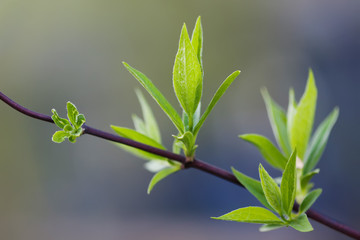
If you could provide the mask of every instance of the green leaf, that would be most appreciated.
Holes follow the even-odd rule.
[[[251,223],[270,224],[280,224],[284,222],[281,220],[274,214],[270,211],[264,208],[260,207],[244,207],[246,208],[241,208],[228,213],[219,217],[213,217],[213,219],[230,221],[243,222]]]
[[[76,119],[79,114],[78,110],[77,110],[76,106],[69,101],[67,103],[67,114],[68,118],[74,127],[77,128],[77,123]]]
[[[296,193],[297,180],[296,171],[296,150],[294,150],[290,157],[288,162],[283,173],[280,189],[281,191],[281,198],[282,208],[287,216],[291,217],[291,212],[293,207]]]
[[[194,154],[197,147],[197,145],[195,145],[195,141],[196,139],[193,134],[189,131],[188,131],[183,134],[184,135],[178,136],[173,135],[173,137],[177,139],[179,141],[183,143],[185,155],[188,157],[192,157]]]
[[[176,139],[174,139],[172,147],[172,152],[176,154],[180,154],[181,150],[181,142],[180,142]]]
[[[52,141],[56,143],[60,143],[64,141],[66,137],[67,138],[71,136],[70,133],[63,131],[57,131],[53,134],[52,139]]]
[[[119,135],[126,138],[133,140],[161,149],[165,150],[165,148],[159,143],[145,135],[138,132],[132,129],[111,125],[111,128]],[[125,150],[139,157],[141,157],[148,160],[157,159],[166,160],[166,158],[141,150],[128,146],[122,144],[114,143],[119,146]]]
[[[276,183],[262,166],[260,163],[259,168],[259,173],[263,190],[267,201],[277,213],[281,214],[281,195],[280,190],[277,184]]]
[[[151,109],[148,103],[140,90],[136,89],[135,91],[140,103],[142,110],[142,112],[146,129],[146,135],[158,142],[161,143],[161,137],[158,125]]]
[[[171,168],[166,168],[160,171],[154,175],[149,184],[147,192],[149,195],[155,185],[160,181],[165,178],[171,174],[176,172],[180,170],[181,168],[180,166],[176,166]]]
[[[278,229],[283,227],[287,225],[281,224],[265,224],[263,225],[259,228],[260,233],[261,232],[266,232]]]
[[[289,143],[290,143],[289,135],[290,133],[289,129],[291,129],[293,125],[293,121],[295,113],[296,113],[297,103],[296,104],[294,89],[290,88],[289,93],[289,100],[287,112],[287,131]]]
[[[260,135],[254,134],[243,134],[245,135],[240,135],[239,137],[251,143],[256,147],[257,147],[266,161],[272,166],[281,170],[283,170],[284,169],[287,162],[287,160],[282,154],[272,143],[272,142],[265,137]]]
[[[135,114],[132,114],[132,118],[134,125],[136,131],[145,135],[147,135],[147,131],[144,121],[139,117]]]
[[[232,167],[232,171],[235,176],[240,183],[245,186],[246,189],[257,199],[266,207],[271,210],[273,210],[273,209],[269,204],[266,199],[264,192],[261,185],[260,181],[257,180],[252,178],[245,175],[233,168]]]
[[[310,172],[305,175],[301,176],[300,180],[300,184],[302,189],[305,189],[309,182],[316,173],[317,175],[320,171],[320,169],[316,169]]]
[[[306,88],[304,93],[293,115],[292,119],[288,119],[288,132],[291,145],[292,149],[297,148],[300,159],[304,160],[304,157],[312,129],[315,112],[316,106],[317,95],[317,91],[313,74],[311,69],[309,71],[309,75]]]
[[[339,109],[335,108],[326,118],[319,126],[315,132],[310,142],[309,147],[305,155],[303,173],[305,174],[312,170],[317,164],[324,150],[328,140],[331,131],[337,120],[339,113]]]
[[[76,126],[74,127],[79,128],[86,122],[85,116],[82,114],[80,114],[76,116],[76,121],[75,119],[76,123]]]
[[[195,127],[199,121],[201,116],[200,117],[201,111],[201,102],[199,102],[199,104],[194,114],[193,118],[193,120],[194,118],[193,123]]]
[[[313,230],[313,229],[306,215],[307,214],[303,214],[301,215],[295,219],[291,221],[289,225],[295,229],[301,232],[308,232]]]
[[[148,92],[154,99],[166,114],[173,123],[180,133],[184,133],[184,126],[181,119],[179,115],[173,107],[162,94],[155,86],[144,74],[128,65],[127,63],[123,62],[124,65],[127,69],[140,83]]]
[[[282,150],[286,157],[289,157],[292,151],[291,152],[291,147],[289,142],[287,130],[287,119],[286,115],[284,111],[270,96],[266,88],[263,88],[261,91],[266,107],[268,116],[272,129],[274,135],[279,146]]]
[[[197,19],[194,29],[192,34],[191,43],[195,52],[201,67],[202,70],[203,68],[202,60],[203,44],[203,32],[201,23],[201,19],[200,15]]]
[[[178,99],[182,107],[189,117],[190,123],[192,122],[192,118],[195,111],[200,101],[202,93],[202,84],[203,86],[201,66],[199,62],[195,51],[190,41],[186,27],[186,25],[184,24],[181,32],[178,51],[176,55],[173,72],[173,83],[175,92]]]
[[[299,208],[299,214],[301,214],[305,212],[314,204],[317,199],[321,194],[322,193],[322,189],[316,189],[307,194],[303,201],[302,202]]]
[[[51,117],[54,122],[59,128],[64,129],[64,128],[66,125],[70,125],[69,121],[66,119],[59,117],[59,116],[56,110],[54,109],[51,110],[53,114]]]
[[[76,136],[72,135],[67,139],[72,143],[75,143],[76,141]]]
[[[225,80],[217,90],[215,94],[209,104],[207,108],[201,117],[199,121],[195,127],[193,132],[195,136],[197,135],[204,122],[216,104],[222,96],[226,91],[231,84],[240,73],[240,71],[235,71],[225,79]]]

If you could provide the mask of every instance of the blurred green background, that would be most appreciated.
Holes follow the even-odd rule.
[[[197,157],[227,169],[232,166],[256,178],[258,163],[264,161],[255,148],[237,138],[238,133],[258,133],[273,138],[260,92],[261,86],[266,86],[273,97],[283,106],[287,106],[288,90],[293,85],[298,100],[304,89],[309,66],[313,69],[319,90],[316,126],[337,104],[340,108],[340,115],[320,164],[321,173],[313,179],[324,191],[314,208],[354,227],[360,227],[359,155],[360,113],[360,2],[353,0],[284,1],[232,0],[215,1],[195,0],[191,1],[61,0],[0,0],[0,90],[16,101],[33,110],[51,115],[52,107],[65,116],[65,102],[70,100],[86,115],[88,125],[110,131],[110,124],[132,127],[131,113],[140,113],[140,108],[133,90],[140,86],[120,63],[125,61],[147,74],[174,105],[178,106],[173,93],[171,75],[181,27],[184,21],[191,29],[198,15],[202,16],[204,31],[204,94],[202,103],[206,105],[221,82],[234,70],[240,69],[242,73],[211,114],[199,135]],[[240,207],[259,204],[248,192],[224,181],[192,169],[179,173],[158,184],[150,196],[146,194],[147,185],[152,175],[143,168],[143,161],[135,158],[114,145],[103,140],[88,136],[81,137],[76,144],[56,144],[51,142],[51,135],[57,130],[55,126],[26,117],[0,103],[0,239],[54,240],[137,239],[211,239],[287,239],[347,239],[342,235],[314,222],[315,232],[302,234],[290,229],[284,229],[265,234],[259,233],[256,225],[216,221],[209,218]],[[161,127],[164,142],[170,147],[175,129],[155,103],[151,102]],[[270,170],[273,177],[280,173]]]

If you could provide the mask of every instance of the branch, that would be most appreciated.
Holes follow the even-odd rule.
[[[85,125],[83,125],[84,130],[84,134],[87,134],[102,138],[107,140],[123,144],[143,150],[182,163],[184,168],[194,168],[208,173],[244,188],[244,186],[238,181],[234,175],[227,171],[197,159],[192,162],[187,162],[184,156],[160,149],[135,141],[110,133]],[[360,239],[360,232],[321,214],[311,209],[309,209],[306,213],[308,217],[318,222],[346,235],[355,239]],[[30,117],[52,123],[53,121],[50,116],[32,111],[15,102],[1,92],[0,93],[0,99],[16,110]],[[296,210],[299,206],[296,204],[294,208]]]

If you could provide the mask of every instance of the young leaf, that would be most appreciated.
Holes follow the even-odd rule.
[[[123,137],[131,139],[151,146],[161,149],[165,150],[165,148],[159,143],[145,135],[142,134],[132,129],[121,127],[111,125],[111,128],[119,135]],[[166,158],[153,154],[149,153],[145,151],[141,150],[121,144],[117,144],[117,145],[126,150],[137,156],[141,157],[148,160],[157,159],[167,160],[166,159]]]
[[[266,199],[264,192],[261,185],[260,181],[254,179],[245,175],[233,168],[232,167],[232,171],[235,176],[240,183],[245,186],[246,189],[264,205],[264,206],[273,211],[273,209],[269,204]]]
[[[306,189],[305,188],[308,184],[309,182],[316,173],[317,175],[320,171],[320,169],[316,169],[310,172],[305,175],[301,176],[300,181],[300,185],[302,189]]]
[[[268,116],[273,132],[274,135],[279,146],[282,150],[286,157],[289,157],[292,151],[291,152],[291,147],[289,142],[287,130],[287,119],[286,115],[284,111],[270,96],[266,88],[263,88],[261,91],[266,107]]]
[[[284,169],[287,162],[287,160],[282,154],[272,143],[272,142],[265,137],[260,135],[254,134],[243,134],[245,135],[240,135],[239,137],[251,143],[256,147],[258,148],[264,158],[269,164],[275,168],[282,170]]]
[[[226,91],[231,84],[240,73],[240,71],[236,71],[232,73],[232,74],[228,76],[217,90],[209,104],[207,108],[201,117],[199,121],[195,127],[193,132],[195,136],[197,135],[201,127],[208,116],[216,104],[222,96]]]
[[[300,206],[299,209],[299,214],[305,213],[315,202],[320,195],[321,195],[322,191],[322,189],[316,189],[307,194]]]
[[[183,134],[184,135],[178,136],[172,136],[175,137],[178,141],[182,142],[185,147],[184,150],[186,156],[188,157],[192,157],[194,154],[197,147],[197,145],[195,145],[195,141],[196,139],[193,134],[189,131],[188,131]]]
[[[147,161],[144,165],[145,169],[149,171],[149,172],[156,173],[166,168],[172,167],[172,165],[169,160],[167,161],[155,159],[153,160]]]
[[[51,110],[53,114],[51,117],[54,122],[59,128],[64,129],[64,128],[66,125],[70,125],[69,121],[66,119],[59,117],[59,116],[56,110],[54,109]]]
[[[301,215],[295,219],[291,221],[289,225],[295,229],[301,232],[308,232],[313,230],[313,229],[306,215],[307,214],[303,214]]]
[[[296,151],[295,149],[290,157],[288,162],[283,173],[280,189],[281,191],[281,198],[282,208],[287,216],[291,217],[291,212],[293,207],[296,193],[297,180],[296,171]]]
[[[148,103],[140,90],[136,89],[135,91],[140,103],[142,110],[142,112],[146,129],[146,135],[158,142],[161,143],[161,137],[158,125],[151,109]]]
[[[135,114],[132,114],[132,118],[134,125],[136,131],[142,134],[147,135],[148,133],[147,134],[147,129],[143,120]]]
[[[317,91],[313,74],[310,69],[306,88],[304,93],[291,120],[288,117],[288,131],[290,142],[292,149],[297,148],[298,152],[298,156],[303,160],[304,156],[312,129],[315,112],[316,106],[317,95]]]
[[[155,185],[160,181],[171,174],[176,172],[180,170],[182,168],[179,166],[174,166],[176,167],[166,168],[164,169],[155,174],[151,180],[148,187],[147,193],[150,194],[150,193]]]
[[[263,225],[259,228],[260,233],[261,232],[266,232],[278,229],[287,225],[282,224],[265,224]]]
[[[202,60],[203,42],[203,34],[201,22],[201,18],[200,15],[197,19],[194,29],[192,34],[191,43],[194,49],[199,62],[202,70],[203,68]]]
[[[259,168],[259,173],[263,190],[267,201],[277,213],[281,214],[281,195],[279,187],[267,172],[262,166],[260,163]]]
[[[72,104],[69,100],[67,103],[67,114],[68,118],[74,127],[77,128],[77,123],[76,119],[79,114],[78,110],[77,109],[74,104]]]
[[[303,173],[305,174],[312,170],[315,167],[319,160],[324,150],[328,140],[328,138],[333,127],[337,120],[339,113],[339,109],[335,108],[326,118],[319,126],[315,132],[310,142],[309,147],[305,155]]]
[[[154,99],[166,114],[173,123],[180,133],[184,133],[184,126],[181,119],[179,115],[176,111],[172,106],[162,94],[155,86],[144,74],[128,65],[127,63],[123,62],[124,65],[127,69],[140,83],[148,92]]]
[[[57,131],[53,134],[52,139],[52,141],[56,143],[60,143],[64,141],[66,137],[67,138],[71,136],[71,134],[70,133],[63,131]]]
[[[173,83],[175,92],[178,99],[182,107],[188,115],[191,124],[193,115],[200,101],[202,93],[202,84],[203,86],[201,66],[199,62],[195,51],[190,41],[186,27],[185,23],[182,29],[179,44],[179,48],[175,60],[173,72]]]
[[[281,220],[274,214],[270,211],[264,208],[260,207],[244,207],[246,208],[241,208],[228,213],[219,217],[212,217],[213,219],[230,221],[245,222],[250,223],[271,224],[281,224],[284,222]]]
[[[86,121],[85,116],[82,114],[78,114],[76,117],[76,118],[75,122],[76,120],[75,128],[80,128]]]

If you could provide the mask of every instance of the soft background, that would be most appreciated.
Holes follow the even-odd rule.
[[[359,172],[360,98],[360,2],[355,0],[284,1],[230,0],[216,1],[194,0],[190,1],[80,0],[0,0],[0,90],[21,104],[33,110],[48,114],[54,107],[64,116],[66,101],[71,100],[87,118],[89,125],[111,132],[110,124],[132,127],[131,114],[141,112],[133,89],[140,86],[121,64],[124,60],[147,74],[170,100],[178,107],[172,88],[171,73],[181,28],[183,21],[192,29],[198,15],[202,16],[204,31],[204,64],[205,72],[203,104],[207,104],[218,85],[234,70],[241,69],[242,73],[211,114],[199,136],[197,157],[227,169],[232,166],[256,178],[258,163],[264,161],[255,148],[236,137],[243,133],[259,133],[273,138],[260,92],[261,86],[266,86],[275,100],[283,106],[287,107],[288,89],[293,85],[298,100],[304,89],[309,66],[313,69],[319,90],[316,126],[337,104],[340,108],[340,118],[334,129],[320,164],[321,172],[313,181],[325,191],[313,208],[359,229],[360,176]],[[174,239],[288,239],[348,239],[342,235],[314,222],[315,232],[302,234],[291,229],[284,229],[265,234],[258,232],[256,225],[216,221],[209,218],[237,208],[259,204],[247,191],[194,169],[175,174],[157,186],[150,196],[145,193],[151,174],[143,169],[143,161],[135,158],[108,142],[89,136],[81,137],[76,144],[56,144],[51,142],[51,135],[57,130],[54,125],[28,118],[0,102],[0,239],[53,240]],[[164,142],[171,143],[175,129],[155,103],[151,102],[161,127]],[[275,177],[279,172],[271,171]]]

